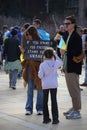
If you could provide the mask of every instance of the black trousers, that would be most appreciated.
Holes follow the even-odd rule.
[[[45,120],[49,119],[49,114],[48,103],[49,93],[50,91],[51,99],[50,97],[51,101],[51,109],[53,121],[58,120],[59,115],[58,112],[57,98],[56,95],[57,97],[57,88],[53,89],[47,89],[43,90],[43,120]]]

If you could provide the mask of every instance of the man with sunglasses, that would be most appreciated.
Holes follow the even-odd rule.
[[[74,16],[70,16],[66,17],[64,22],[65,30],[68,31],[68,36],[66,38],[64,36],[64,40],[65,39],[66,39],[66,43],[67,47],[66,51],[64,50],[60,50],[60,51],[64,58],[63,59],[63,68],[65,73],[65,77],[68,90],[72,100],[72,108],[71,108],[66,112],[63,113],[67,120],[68,119],[77,119],[81,118],[80,112],[81,106],[81,93],[79,85],[79,75],[81,74],[82,68],[82,62],[77,63],[74,61],[74,57],[78,57],[81,54],[82,50],[82,40],[79,34],[77,33],[76,28],[76,21]]]

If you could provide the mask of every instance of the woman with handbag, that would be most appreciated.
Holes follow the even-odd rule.
[[[82,40],[79,34],[77,33],[76,28],[76,21],[74,16],[73,15],[71,16],[66,17],[64,22],[65,30],[68,31],[68,36],[66,38],[66,43],[67,47],[66,51],[61,49],[60,51],[63,56],[64,54],[63,65],[63,70],[64,68],[66,82],[68,89],[70,95],[72,100],[72,106],[68,111],[63,113],[67,120],[68,119],[77,119],[81,118],[80,110],[81,108],[81,94],[79,84],[79,75],[81,74],[82,68],[82,59],[80,60],[78,59],[83,57],[78,57],[81,55],[82,51]]]

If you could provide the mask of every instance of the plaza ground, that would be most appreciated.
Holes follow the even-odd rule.
[[[21,79],[17,81],[17,88],[16,90],[12,90],[9,86],[8,76],[3,70],[0,70],[0,130],[59,130],[87,130],[87,87],[82,87],[83,89],[83,91],[81,91],[82,104],[82,108],[81,113],[82,118],[77,120],[68,120],[63,116],[63,112],[68,110],[71,106],[71,99],[67,90],[64,74],[59,73],[58,82],[59,80],[59,86],[57,95],[59,112],[59,117],[60,123],[56,125],[54,125],[51,123],[47,124],[43,124],[42,121],[43,121],[43,117],[42,116],[38,116],[35,108],[36,98],[36,90],[34,90],[34,107],[33,114],[30,116],[25,116],[25,111],[26,95],[27,89],[23,87],[23,81],[22,77]],[[83,69],[82,74],[80,77],[80,83],[82,83],[84,79],[84,66]],[[51,114],[51,103],[49,99],[49,104],[50,116]]]

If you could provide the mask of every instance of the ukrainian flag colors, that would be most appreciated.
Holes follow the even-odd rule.
[[[20,61],[23,62],[24,60],[22,52],[20,56]]]
[[[65,42],[63,38],[64,37],[61,37],[58,47],[59,48],[63,50],[66,50],[67,47]]]

